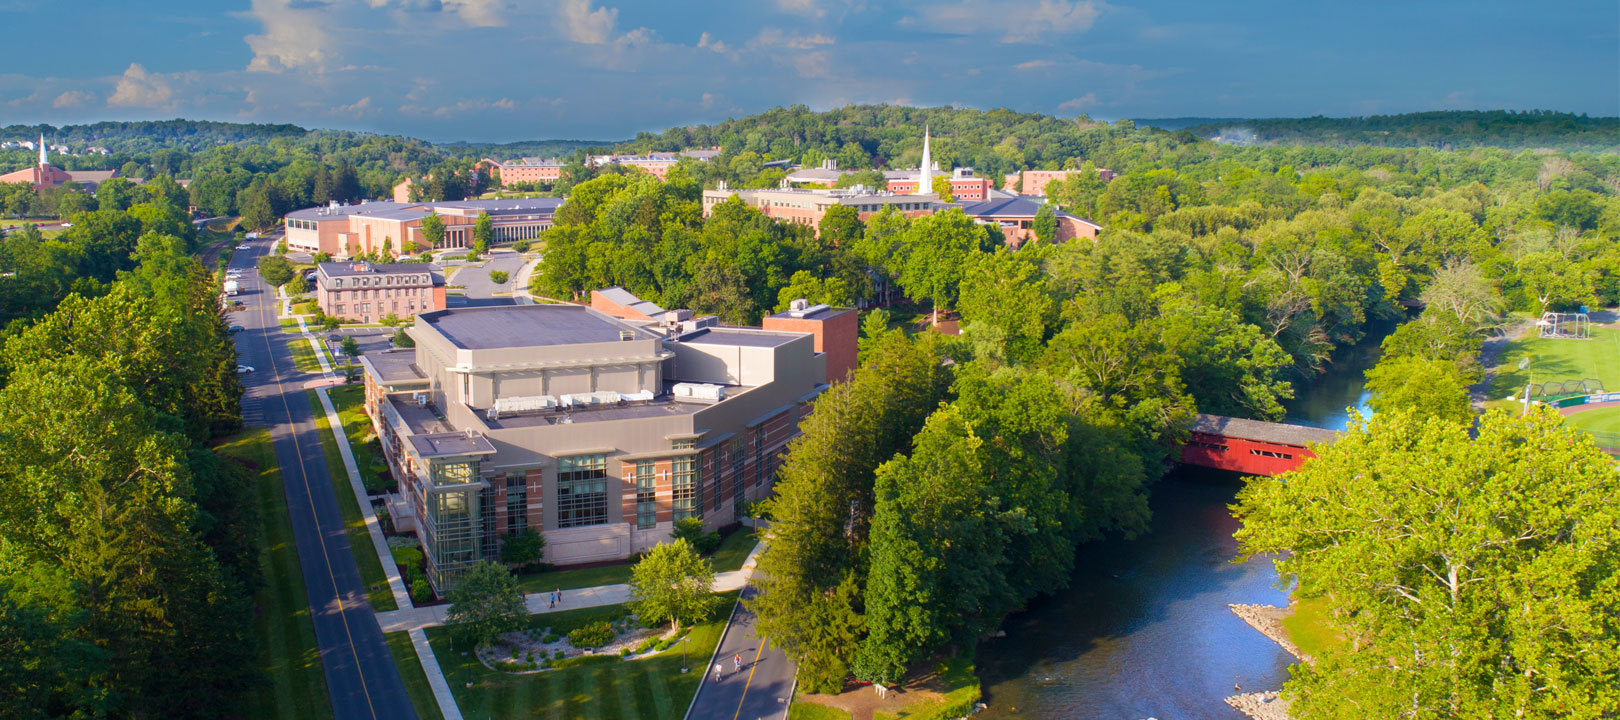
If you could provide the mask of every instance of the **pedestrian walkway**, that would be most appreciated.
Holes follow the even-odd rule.
[[[525,603],[530,615],[627,603],[630,599],[630,588],[626,583],[562,590],[562,601],[553,607],[549,600],[551,591],[525,595]],[[384,632],[414,630],[443,625],[448,609],[447,604],[377,613],[377,619]],[[717,574],[714,585],[714,592],[727,592],[740,589],[746,585],[757,562],[757,555],[764,546],[757,543],[741,569]]]

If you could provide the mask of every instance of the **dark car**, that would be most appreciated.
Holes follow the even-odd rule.
[[[240,325],[233,324],[228,327],[228,333],[234,334],[242,331],[246,328]]]

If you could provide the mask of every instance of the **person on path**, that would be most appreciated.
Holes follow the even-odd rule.
[[[714,678],[717,683],[723,679],[723,663],[716,663],[714,666]]]
[[[555,591],[556,602],[561,603],[562,601],[562,597],[560,588]]]
[[[740,672],[741,669],[742,657],[740,653],[737,653],[734,658],[734,666],[735,672]]]

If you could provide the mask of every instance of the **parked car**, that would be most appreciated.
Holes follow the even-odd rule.
[[[246,250],[251,249],[249,245],[244,243],[236,246],[235,250]]]
[[[243,331],[245,328],[241,325],[233,324],[229,326],[228,331],[229,333],[234,334]]]
[[[252,366],[242,365],[237,365],[237,373],[242,374],[250,373],[254,372],[254,368]]]

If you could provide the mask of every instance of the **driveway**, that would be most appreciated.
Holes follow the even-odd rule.
[[[510,293],[512,289],[512,279],[516,278],[527,261],[521,254],[511,251],[497,250],[492,252],[489,259],[483,262],[481,266],[463,266],[448,283],[463,286],[465,295],[469,301],[494,298],[497,293]],[[491,271],[505,271],[510,279],[505,283],[497,284],[491,281],[490,276]]]

